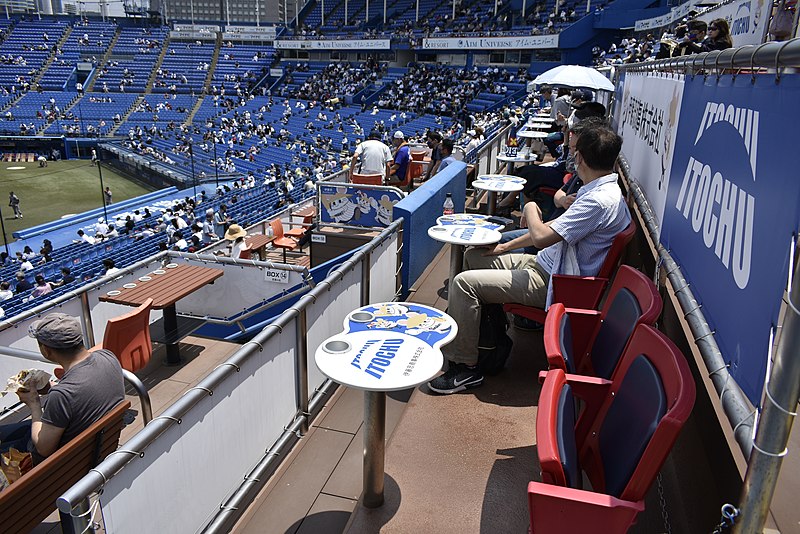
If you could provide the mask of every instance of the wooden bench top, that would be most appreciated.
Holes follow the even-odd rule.
[[[173,305],[181,299],[220,277],[224,274],[222,270],[201,266],[185,264],[180,264],[173,268],[160,269],[146,275],[151,280],[145,281],[137,280],[132,283],[137,285],[132,288],[119,287],[113,291],[119,291],[118,295],[106,293],[98,298],[101,301],[138,307],[149,298],[153,298],[153,308],[162,309]],[[155,274],[159,271],[163,274]]]
[[[26,534],[40,523],[56,509],[56,500],[109,454],[117,449],[125,412],[130,408],[130,401],[123,401],[104,416],[32,469],[17,481],[0,493],[0,528],[4,534]]]

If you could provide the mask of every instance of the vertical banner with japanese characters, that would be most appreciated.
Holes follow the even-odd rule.
[[[624,140],[623,152],[631,167],[631,175],[641,186],[653,210],[660,228],[663,220],[679,118],[680,117],[684,83],[682,78],[652,73],[628,73],[625,79],[618,121],[618,131]]]

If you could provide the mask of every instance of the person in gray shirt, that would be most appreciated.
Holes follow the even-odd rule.
[[[29,335],[38,341],[40,351],[45,358],[61,366],[65,370],[58,384],[52,386],[45,396],[34,390],[17,392],[20,399],[31,410],[31,420],[26,422],[30,427],[28,450],[32,453],[34,464],[52,454],[59,448],[78,435],[124,400],[125,395],[122,369],[114,354],[107,350],[89,351],[84,347],[81,325],[78,319],[62,313],[52,313],[31,324]],[[19,440],[23,427],[15,429],[16,434],[8,436],[10,429],[0,428],[0,440],[5,433],[7,438]]]

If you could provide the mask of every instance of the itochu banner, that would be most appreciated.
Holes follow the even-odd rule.
[[[643,74],[629,73],[625,82],[618,121],[618,131],[624,140],[623,152],[631,167],[632,176],[641,186],[654,212],[659,226],[662,222],[670,175],[672,160],[684,86],[682,78],[651,73]]]
[[[392,223],[393,205],[403,198],[403,193],[395,187],[365,186],[353,184],[318,184],[318,189],[320,212],[320,222],[352,226],[369,227],[385,227]]]
[[[692,287],[734,377],[753,404],[759,403],[765,375],[770,327],[777,323],[782,294],[787,280],[790,241],[798,226],[800,184],[795,171],[798,149],[796,136],[787,134],[800,124],[800,108],[797,104],[799,81],[796,77],[785,77],[777,84],[774,74],[758,76],[753,84],[750,76],[729,77],[699,76],[686,80],[664,213],[661,241],[672,253]]]
[[[710,8],[696,18],[710,23],[713,19],[722,18],[728,22],[734,47],[738,47],[746,45],[757,45],[763,42],[773,4],[771,0],[735,0],[731,2],[723,2],[714,7]]]

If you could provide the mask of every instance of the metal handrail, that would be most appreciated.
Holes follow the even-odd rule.
[[[160,416],[135,435],[126,444],[126,451],[139,451],[137,455],[112,453],[99,465],[63,494],[57,501],[58,509],[68,514],[115,475],[127,464],[143,455],[146,448],[171,426],[176,424],[197,404],[224,381],[236,373],[244,361],[257,352],[275,335],[283,332],[309,305],[343,279],[346,272],[352,270],[360,263],[367,261],[372,251],[394,234],[401,231],[404,220],[400,218],[381,231],[373,240],[363,246],[305,295],[292,307],[281,314],[250,341],[246,343],[225,362],[216,367],[196,386],[185,393]],[[213,525],[227,524],[236,507],[231,505],[232,500],[238,502],[253,490],[254,477],[247,476],[243,485],[220,511]],[[299,398],[298,415],[287,432],[307,424],[299,420],[308,416],[316,397],[310,402]],[[287,439],[285,433],[271,450]],[[297,358],[303,359],[308,356],[297,351]],[[327,383],[316,395],[324,394]],[[307,382],[307,377],[298,377],[299,380]],[[362,268],[369,270],[370,264],[365,264]],[[261,465],[267,462],[268,453]],[[261,483],[267,482],[262,478]]]

